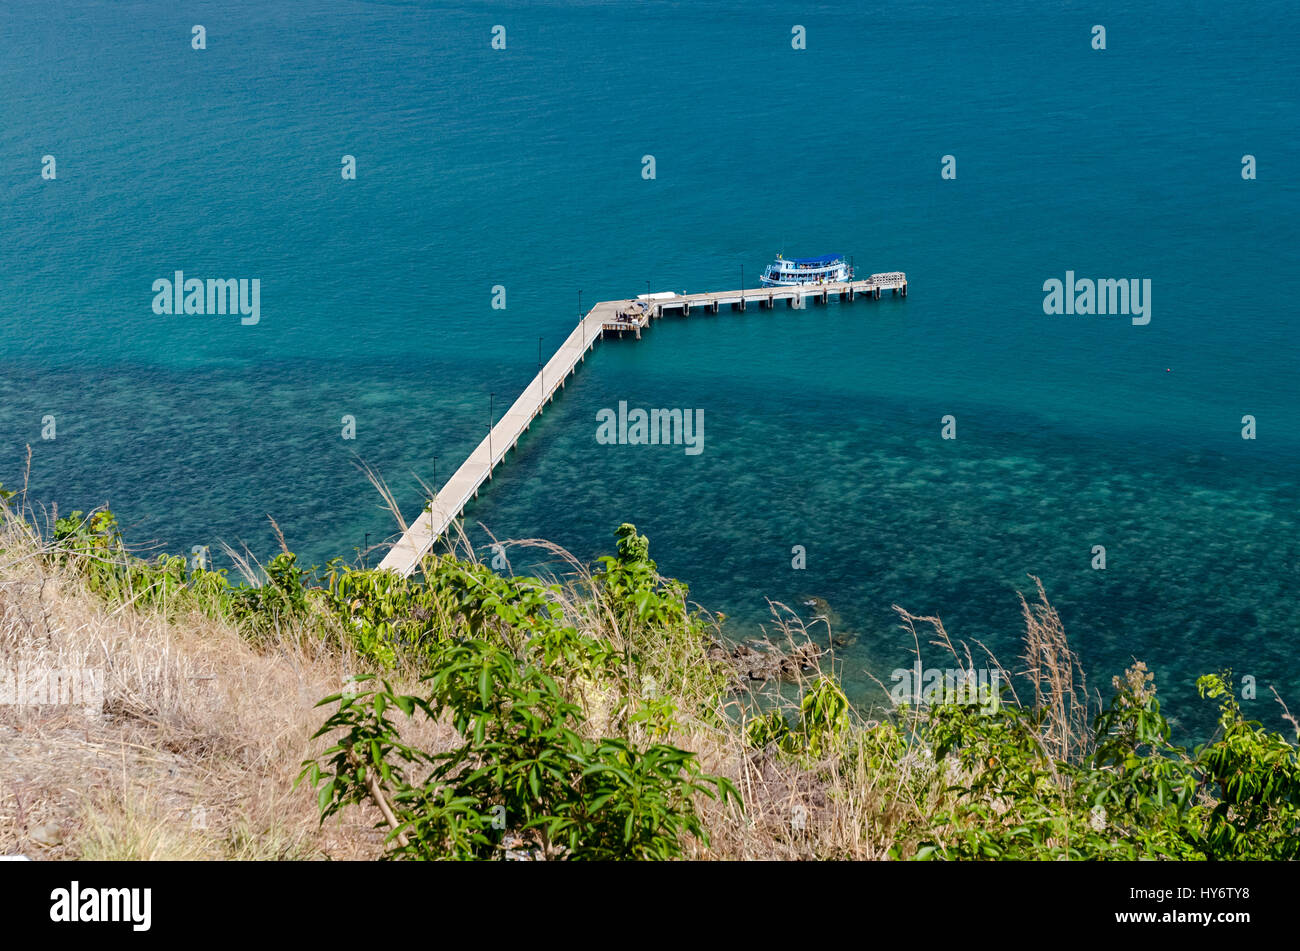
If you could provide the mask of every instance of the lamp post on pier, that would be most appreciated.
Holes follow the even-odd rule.
[[[494,393],[490,392],[489,414],[488,435],[489,446],[488,477],[491,481],[494,465],[494,455],[492,443],[492,434],[494,414]]]
[[[434,526],[434,508],[438,491],[437,484],[437,456],[433,455],[433,476],[432,483],[430,487],[430,497],[428,505],[430,533]]]

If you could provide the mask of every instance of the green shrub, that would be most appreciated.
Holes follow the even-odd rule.
[[[133,604],[137,606],[157,608],[170,616],[176,616],[195,609],[212,617],[229,617],[234,604],[233,592],[224,570],[211,570],[202,565],[192,565],[184,556],[161,554],[152,560],[142,559],[132,554],[125,546],[116,517],[105,508],[86,517],[78,510],[56,520],[53,533],[54,557],[60,563],[75,568],[85,579],[88,587],[114,605]]]
[[[1190,752],[1169,742],[1171,733],[1143,664],[1114,680],[1117,692],[1093,725],[1093,753],[1081,763],[1054,760],[1046,751],[1041,733],[1045,712],[1005,705],[994,715],[952,705],[935,708],[918,728],[918,738],[944,772],[946,806],[936,812],[914,857],[1044,859],[1053,858],[1180,859],[1293,859],[1300,855],[1300,769],[1296,747],[1279,734],[1266,731],[1259,723],[1243,720],[1225,674],[1199,678],[1201,696],[1220,699],[1220,721],[1214,739]]]
[[[774,746],[786,753],[815,759],[833,751],[839,751],[850,730],[850,704],[840,685],[830,677],[821,676],[811,688],[802,693],[800,704],[800,716],[793,730],[782,711],[771,710],[746,720],[744,732],[747,744],[756,749]]]
[[[687,835],[709,842],[693,804],[695,794],[739,798],[729,781],[702,774],[694,755],[663,743],[639,750],[621,738],[585,739],[579,733],[581,709],[564,696],[557,681],[538,665],[523,663],[499,643],[471,637],[448,648],[422,696],[396,695],[389,685],[354,696],[338,694],[321,702],[339,704],[317,735],[342,733],[337,743],[304,766],[303,775],[317,790],[322,819],[367,798],[379,805],[388,824],[391,856],[416,859],[500,857],[503,837],[509,831],[524,835],[545,857],[572,859],[664,859],[680,856]],[[404,744],[388,713],[392,709],[436,719],[447,714],[462,740],[449,751],[434,754]]]

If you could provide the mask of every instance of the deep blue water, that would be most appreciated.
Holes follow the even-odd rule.
[[[276,549],[269,514],[304,558],[320,562],[385,538],[395,527],[356,462],[379,469],[413,516],[426,482],[448,475],[535,372],[539,339],[549,354],[589,303],[653,290],[750,286],[773,254],[851,253],[859,272],[907,270],[908,299],[661,321],[643,339],[603,342],[467,514],[501,538],[546,537],[589,559],[608,550],[622,520],[647,533],[662,571],[683,578],[738,638],[756,632],[773,601],[826,600],[855,642],[837,655],[857,700],[880,697],[870,680],[912,660],[890,605],[942,616],[953,636],[983,641],[1010,662],[1022,628],[1015,594],[1040,576],[1098,687],[1139,656],[1186,724],[1208,723],[1193,696],[1194,675],[1228,665],[1261,684],[1249,711],[1276,723],[1267,684],[1300,705],[1297,663],[1297,331],[1291,298],[1298,270],[1296,7],[1287,3],[734,4],[645,2],[454,6],[428,2],[168,3],[8,1],[0,19],[0,482],[17,484],[32,446],[31,498],[66,510],[110,503],[134,540],[179,551],[224,541],[268,558]],[[180,268],[190,276],[261,279],[261,321],[153,314],[151,282]],[[595,412],[619,404],[704,410],[705,450],[596,444]],[[1152,320],[1043,314],[1044,280],[1077,276],[1152,280]],[[357,156],[357,180],[340,178],[341,155]],[[1258,180],[1242,180],[1242,155],[1257,156]],[[1090,48],[1092,24],[1107,27],[1107,50]],[[207,27],[207,50],[190,49],[194,23]],[[494,24],[507,27],[507,50],[489,48]],[[940,179],[941,156],[956,156],[957,179]],[[957,440],[939,439],[945,414],[957,417]],[[807,27],[807,50],[791,49],[792,25]],[[1107,547],[1107,570],[1089,567],[1094,544]],[[1257,417],[1258,439],[1240,438],[1244,414]],[[493,285],[507,288],[507,309],[490,309]],[[41,179],[43,155],[56,156],[57,180]],[[793,545],[806,546],[807,569],[791,569]],[[356,440],[341,439],[343,415],[357,418]],[[41,439],[43,416],[56,417],[57,438]],[[656,157],[656,179],[640,176],[645,154]]]

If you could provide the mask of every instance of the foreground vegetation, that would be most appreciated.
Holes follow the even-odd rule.
[[[208,803],[203,825],[160,813],[163,791],[115,774],[80,803],[53,847],[32,820],[0,828],[0,851],[40,848],[67,857],[314,857],[626,859],[649,858],[1055,858],[1291,859],[1300,851],[1300,762],[1294,741],[1241,716],[1228,671],[1200,677],[1199,694],[1219,712],[1211,740],[1190,750],[1175,745],[1150,672],[1140,662],[1113,680],[1110,700],[1092,696],[1041,585],[1024,606],[1024,654],[1006,675],[999,695],[940,698],[921,709],[900,705],[881,720],[865,720],[851,708],[832,670],[810,669],[798,684],[756,696],[737,692],[716,621],[690,604],[685,585],[659,576],[647,542],[630,524],[617,529],[614,552],[592,569],[572,561],[562,582],[510,576],[463,555],[430,556],[412,580],[341,563],[305,569],[287,549],[261,569],[240,559],[241,581],[178,557],[140,558],[127,550],[111,512],[75,513],[45,525],[0,490],[0,656],[6,664],[54,655],[107,670],[104,725],[123,747],[169,751],[168,773],[194,776],[184,804]],[[970,650],[952,643],[940,620],[898,611],[918,655],[933,648],[973,673]],[[790,612],[774,607],[775,648],[796,650],[814,636]]]

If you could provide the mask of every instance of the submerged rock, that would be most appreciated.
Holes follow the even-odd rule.
[[[829,640],[834,647],[841,648],[850,647],[858,641],[858,634],[844,629],[841,617],[823,597],[805,594],[799,597],[799,602],[809,609],[809,622],[823,622],[830,633]]]
[[[709,660],[728,667],[732,673],[732,689],[740,689],[746,681],[765,682],[771,680],[786,681],[796,679],[801,673],[813,669],[824,650],[811,643],[796,646],[788,650],[782,650],[767,642],[761,642],[761,648],[742,643],[732,646],[717,645],[709,651]]]

